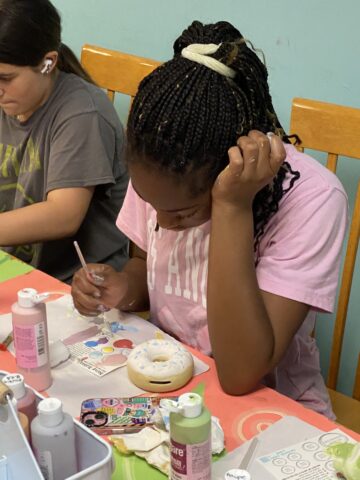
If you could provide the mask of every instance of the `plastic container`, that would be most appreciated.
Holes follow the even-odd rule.
[[[32,446],[34,453],[44,477],[53,480],[62,480],[78,473],[74,423],[73,418],[67,413],[63,411],[62,404],[60,400],[56,398],[46,398],[39,402],[38,407],[38,414],[31,424],[31,432]]]
[[[6,442],[1,442],[0,461],[0,471],[7,480],[31,479],[32,480],[44,480],[41,472],[21,427],[13,406],[6,409],[0,405],[0,439],[6,438]],[[75,436],[77,448],[78,472],[65,480],[76,480],[80,479],[93,480],[110,480],[112,472],[114,467],[111,446],[89,429],[76,420],[74,420],[75,430]],[[35,391],[37,402],[41,401],[44,397]],[[0,380],[9,372],[0,371]]]
[[[12,391],[17,402],[17,408],[18,412],[21,412],[26,415],[28,419],[30,424],[35,416],[37,415],[37,401],[36,396],[34,392],[31,388],[25,386],[24,377],[18,373],[10,374],[5,376],[2,380]]]
[[[39,391],[45,390],[52,384],[49,351],[46,310],[46,306],[42,302],[49,294],[39,295],[35,289],[29,288],[18,291],[18,301],[12,305],[12,320],[16,362],[17,366],[17,371],[23,375],[26,382]]]
[[[212,460],[211,447],[211,417],[210,413],[203,405],[202,398],[197,393],[187,393],[179,396],[178,402],[172,402],[174,408],[170,408],[170,446],[171,468],[171,480],[211,480],[211,464]]]
[[[18,411],[16,399],[12,398],[12,403],[14,407],[15,413],[16,411],[21,426],[28,441],[30,440],[30,425],[28,417],[23,413]]]

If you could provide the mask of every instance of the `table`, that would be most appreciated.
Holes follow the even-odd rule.
[[[280,419],[287,415],[295,416],[320,429],[328,431],[338,427],[335,423],[269,388],[261,387],[248,395],[237,397],[228,395],[222,391],[216,373],[214,360],[194,350],[189,349],[210,367],[208,371],[193,378],[187,386],[173,393],[178,394],[191,390],[203,393],[206,404],[213,416],[219,417],[225,436],[226,450],[229,452]],[[10,312],[11,306],[16,300],[16,294],[19,289],[31,287],[41,291],[47,290],[69,292],[71,287],[13,258],[0,250],[0,314]],[[145,463],[145,461],[134,456],[123,457],[115,451],[116,468],[112,479],[132,479],[162,480],[167,477]],[[0,352],[0,368],[12,372],[16,371],[15,358],[8,352]],[[360,435],[341,427],[345,432],[351,433],[352,437],[360,441]],[[103,396],[108,396],[106,391]]]

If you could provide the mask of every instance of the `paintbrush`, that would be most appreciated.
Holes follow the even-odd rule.
[[[0,351],[6,351],[8,346],[12,343],[13,339],[13,336],[11,331],[7,336],[4,341],[0,343]]]
[[[90,271],[86,263],[83,255],[77,241],[73,242],[77,253],[82,266],[88,276],[90,276],[96,283],[100,283],[105,279],[101,276],[95,273]],[[112,337],[112,332],[110,324],[106,319],[104,311],[103,313],[98,316],[102,315],[104,325]]]

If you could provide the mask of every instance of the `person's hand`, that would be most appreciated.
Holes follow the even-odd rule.
[[[251,208],[254,197],[263,187],[270,183],[277,174],[286,156],[286,152],[281,139],[273,134],[266,135],[256,130],[251,130],[247,136],[243,136],[238,139],[236,146],[230,148],[228,152],[229,158],[229,164],[219,175],[216,180],[212,189],[212,197],[213,203],[227,204],[233,206],[243,206],[247,208]]]
[[[78,270],[75,274],[73,278],[71,293],[73,298],[75,308],[83,315],[88,316],[96,316],[109,309],[117,307],[125,296],[128,289],[127,277],[125,273],[118,272],[109,265],[101,264],[88,264],[89,274],[83,269]]]

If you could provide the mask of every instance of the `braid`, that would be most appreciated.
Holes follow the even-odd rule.
[[[128,141],[128,160],[141,157],[155,162],[159,168],[181,175],[200,170],[202,175],[192,175],[191,190],[195,195],[210,188],[218,175],[228,163],[228,149],[236,144],[237,138],[253,129],[277,134],[285,142],[289,142],[274,110],[267,80],[268,74],[265,66],[254,51],[250,49],[240,32],[227,22],[205,25],[195,20],[174,43],[174,58],[156,69],[141,82],[130,112],[127,129]],[[256,251],[269,218],[278,210],[280,200],[300,176],[286,161],[271,184],[265,187],[256,195],[253,204],[254,228],[255,232],[254,247]],[[180,53],[183,49],[194,43],[222,44],[212,56],[236,72],[235,78],[230,79],[205,66],[184,58]],[[285,178],[289,178],[289,187],[285,190],[283,186]]]

